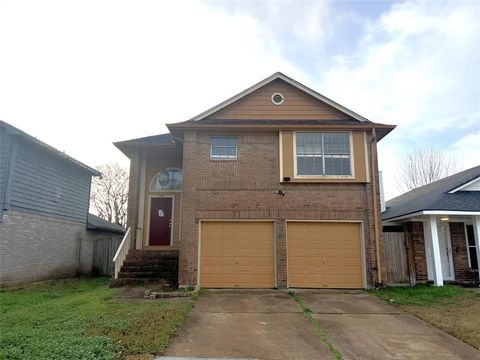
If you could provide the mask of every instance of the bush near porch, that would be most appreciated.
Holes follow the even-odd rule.
[[[51,281],[34,284],[15,289],[0,289],[0,359],[113,359],[122,358],[130,354],[159,353],[165,348],[171,335],[184,322],[192,305],[192,301],[181,302],[126,300],[115,297],[119,290],[108,288],[108,278],[98,278],[94,279],[71,279]]]
[[[372,291],[372,293],[392,304],[397,306],[404,310],[437,327],[480,350],[480,292],[475,292],[458,286],[448,285],[437,287],[426,285],[418,285],[411,287],[389,287],[385,290],[379,291]]]

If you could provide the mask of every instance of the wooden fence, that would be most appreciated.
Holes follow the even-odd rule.
[[[404,232],[384,232],[384,249],[387,278],[387,284],[406,284],[410,283],[406,249],[405,244]]]
[[[118,248],[122,240],[122,236],[116,236],[112,237],[108,237],[94,240],[93,250],[92,269],[92,275],[99,275],[112,276],[114,271],[114,266],[113,259]]]

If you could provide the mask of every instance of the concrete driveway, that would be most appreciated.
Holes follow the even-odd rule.
[[[170,357],[200,358],[271,359],[330,359],[334,357],[301,308],[286,292],[270,290],[252,291],[233,290],[225,291],[209,291],[198,299],[187,322],[178,335],[173,337],[164,355]],[[312,318],[317,321],[334,347],[341,353],[344,359],[480,359],[480,352],[440,330],[433,327],[371,295],[357,291],[296,290],[312,313]]]
[[[230,290],[231,291],[212,290],[203,295],[198,299],[186,324],[177,336],[172,338],[164,355],[174,357],[225,358],[248,359],[330,359],[334,358],[328,349],[320,339],[300,307],[286,292],[271,290],[254,291]]]
[[[342,355],[343,359],[476,359],[480,359],[480,352],[450,335],[389,304],[378,298],[361,291],[341,292],[316,290],[297,291],[307,307],[312,310],[312,317],[320,324],[335,347]]]

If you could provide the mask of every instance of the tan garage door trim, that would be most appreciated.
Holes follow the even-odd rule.
[[[200,278],[201,270],[200,272],[201,254],[201,234],[202,230],[201,226],[202,222],[267,222],[272,223],[273,227],[273,246],[274,254],[273,252],[274,262],[274,287],[276,288],[278,287],[277,278],[277,251],[276,247],[277,243],[276,224],[275,220],[269,219],[202,219],[198,221],[198,241],[197,264],[197,288],[200,288]]]
[[[286,220],[286,228],[285,232],[287,261],[286,262],[287,284],[287,288],[290,288],[289,282],[288,271],[289,264],[288,249],[288,222],[306,222],[329,223],[356,223],[360,224],[360,229],[361,237],[360,242],[361,242],[360,246],[361,254],[362,259],[361,260],[362,271],[363,287],[367,289],[366,272],[366,266],[365,245],[364,222],[360,220],[307,220],[296,219],[292,220]]]

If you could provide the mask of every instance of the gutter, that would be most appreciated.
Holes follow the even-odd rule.
[[[377,137],[376,134],[376,129],[372,127],[372,138],[370,142],[371,151],[370,155],[371,159],[370,163],[371,167],[372,185],[373,206],[374,212],[375,243],[376,247],[377,279],[377,283],[382,284],[381,261],[380,253],[379,222],[378,211],[377,194],[376,196],[377,190],[376,161],[375,161]]]

